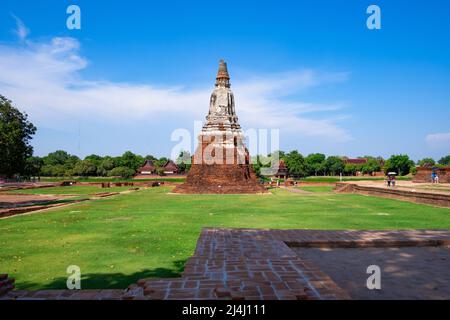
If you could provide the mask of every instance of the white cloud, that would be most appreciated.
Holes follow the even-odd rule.
[[[15,33],[21,41],[25,40],[29,33],[29,30],[25,25],[19,18],[14,15],[12,15],[13,17],[16,21],[16,30],[14,30]]]
[[[191,89],[181,86],[157,86],[145,83],[139,84],[85,79],[79,72],[89,66],[88,61],[79,54],[80,44],[76,39],[57,37],[46,43],[28,41],[20,45],[0,46],[0,92],[12,100],[27,111],[37,125],[44,125],[49,128],[59,128],[66,125],[68,120],[83,114],[95,119],[101,127],[102,121],[132,122],[137,119],[147,118],[149,123],[167,115],[185,119],[187,128],[195,119],[204,119],[208,106],[209,97],[213,84],[210,84],[203,89]],[[238,115],[245,127],[251,126],[255,128],[279,128],[304,135],[325,137],[334,141],[343,141],[351,139],[349,133],[338,124],[341,118],[334,113],[343,107],[341,103],[321,104],[299,101],[290,96],[327,83],[345,81],[349,75],[345,73],[320,73],[310,70],[299,70],[290,72],[250,77],[233,83],[236,99]],[[25,26],[17,19],[20,32],[24,39],[27,33]],[[323,117],[308,117],[313,112]]]
[[[322,85],[329,82],[344,81],[347,77],[347,73],[329,74],[322,74],[309,70],[284,73],[249,79],[241,83],[236,83],[234,90],[236,96],[238,116],[251,126],[258,127],[280,128],[293,133],[298,133],[309,136],[319,136],[329,138],[334,141],[343,141],[351,139],[350,134],[336,123],[342,116],[331,116],[326,112],[336,111],[344,107],[342,103],[322,104],[286,99],[289,95],[301,92],[312,87]],[[305,114],[322,112],[326,116],[322,118],[308,118]]]
[[[448,149],[450,148],[450,132],[446,133],[442,133],[428,134],[426,137],[426,141],[430,146],[439,147],[443,148]]]

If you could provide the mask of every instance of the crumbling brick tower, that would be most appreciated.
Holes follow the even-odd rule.
[[[230,88],[230,80],[226,63],[221,59],[216,80],[215,88],[211,95],[209,111],[204,125],[198,139],[198,147],[192,158],[192,165],[185,183],[176,187],[173,192],[177,193],[198,194],[206,193],[219,194],[260,193],[267,192],[265,188],[257,182],[250,160],[249,152],[244,144],[244,136],[239,125],[235,110],[234,96]]]

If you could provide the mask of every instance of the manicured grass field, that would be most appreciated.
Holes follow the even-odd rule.
[[[67,186],[63,187],[56,187],[40,188],[30,189],[14,190],[7,193],[31,194],[54,194],[59,195],[63,194],[86,195],[107,192],[118,192],[128,190],[134,187],[129,186],[123,187],[118,187],[102,188],[98,186]]]
[[[193,252],[202,227],[291,228],[340,229],[408,229],[413,228],[450,229],[450,210],[388,199],[349,194],[316,193],[305,195],[277,189],[268,195],[181,195],[167,194],[169,187],[144,189],[136,192],[81,203],[49,211],[0,220],[0,273],[8,273],[16,279],[17,289],[64,288],[67,277],[66,270],[69,265],[79,265],[82,273],[82,288],[124,288],[141,278],[178,276],[185,262]]]
[[[297,187],[302,190],[316,193],[331,192],[333,191],[334,187],[335,186],[300,186],[302,187]]]

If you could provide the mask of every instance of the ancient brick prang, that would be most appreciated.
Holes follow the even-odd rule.
[[[207,193],[227,194],[246,193],[263,193],[268,191],[262,185],[258,184],[250,162],[250,155],[244,144],[244,136],[241,130],[235,110],[234,96],[230,88],[229,76],[226,63],[221,59],[216,80],[216,86],[211,96],[209,110],[206,121],[198,138],[198,147],[192,159],[192,166],[184,184],[176,187],[173,192],[178,193],[192,193],[196,194]]]

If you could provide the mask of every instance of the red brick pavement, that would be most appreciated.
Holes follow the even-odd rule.
[[[305,230],[268,230],[246,229],[204,229],[198,241],[194,256],[188,260],[181,279],[156,280],[152,279],[142,279],[135,285],[130,286],[125,298],[164,299],[326,299],[349,299],[348,294],[309,261],[300,258],[289,246],[337,246],[358,247],[393,246],[446,245],[450,244],[450,231],[444,231],[327,231]]]

